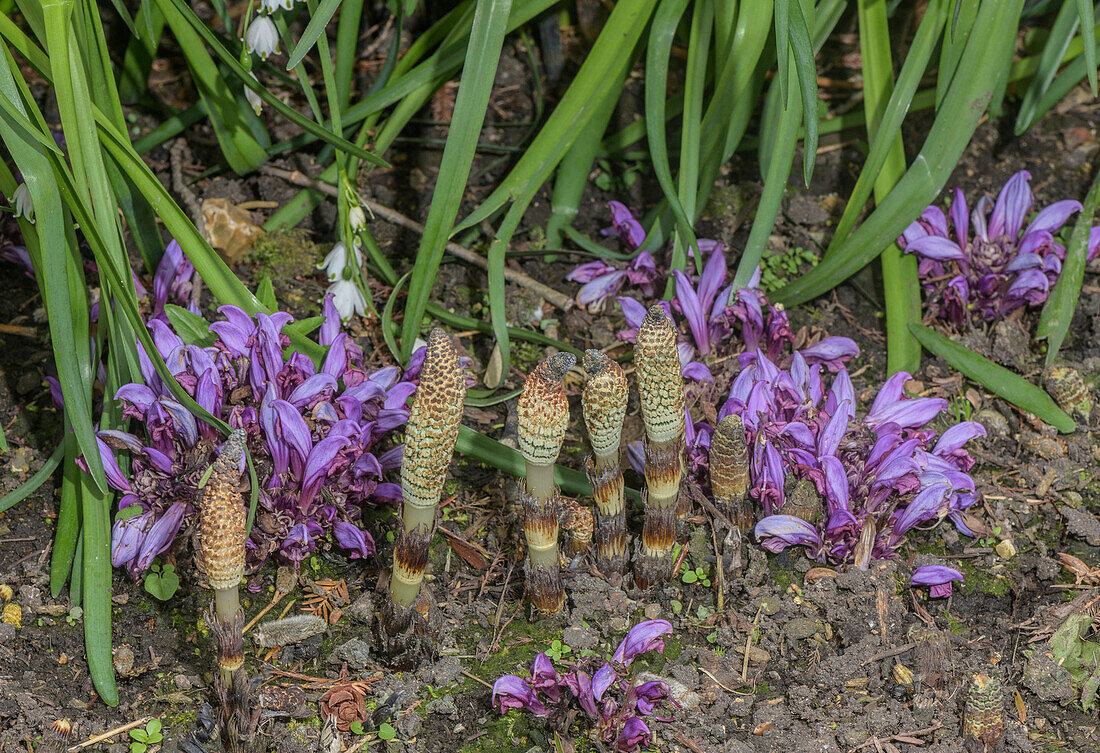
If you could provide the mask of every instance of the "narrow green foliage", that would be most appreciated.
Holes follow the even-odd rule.
[[[1075,422],[1054,403],[1053,399],[1043,390],[1014,373],[979,354],[923,325],[911,324],[910,329],[922,346],[932,353],[945,359],[951,366],[990,391],[1002,397],[1020,408],[1033,414],[1064,433],[1074,432]]]
[[[1066,254],[1061,273],[1049,297],[1044,305],[1036,331],[1036,339],[1047,339],[1046,364],[1053,363],[1068,332],[1074,311],[1080,297],[1091,231],[1100,200],[1100,171],[1093,181],[1066,247]]]
[[[1086,77],[1094,97],[1098,96],[1097,81],[1097,67],[1095,21],[1093,0],[1077,0],[1076,4],[1081,27],[1081,34],[1084,47],[1084,57],[1086,68]]]
[[[496,73],[511,8],[511,0],[493,0],[479,3],[474,17],[463,75],[432,201],[409,287],[401,340],[402,362],[407,362],[414,345],[442,256],[463,196]]]
[[[289,56],[286,70],[291,71],[299,65],[324,32],[336,10],[341,5],[341,0],[321,0],[317,7],[316,11],[312,13],[309,22]],[[328,60],[322,61],[322,66],[328,66]]]

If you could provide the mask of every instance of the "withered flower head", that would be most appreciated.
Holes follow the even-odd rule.
[[[598,350],[590,349],[585,352],[583,363],[588,376],[582,397],[583,412],[592,448],[596,455],[605,456],[615,454],[619,451],[621,432],[628,400],[628,387],[625,375],[621,367],[604,353]]]
[[[241,495],[239,483],[241,475],[240,466],[245,447],[246,433],[238,428],[224,444],[218,458],[214,461],[209,478],[201,493],[199,528],[200,541],[199,556],[203,570],[212,589],[219,590],[235,588],[242,580],[245,564],[245,546],[247,535],[247,518],[248,508]]]
[[[656,305],[649,309],[638,330],[634,355],[641,401],[641,411],[649,440],[654,443],[663,443],[675,440],[685,432],[685,405],[684,384],[676,343],[676,331],[674,323],[665,314],[661,307]]]
[[[430,334],[423,366],[420,373],[420,383],[415,395],[407,425],[405,445],[401,471],[402,492],[406,502],[418,506],[435,505],[438,501],[452,457],[458,433],[466,391],[465,375],[452,339],[442,329],[436,328]]]
[[[518,403],[518,422],[519,448],[525,459],[533,465],[542,466],[552,465],[558,457],[569,420],[568,402],[562,380],[576,362],[575,356],[567,352],[558,352],[544,359],[526,380],[523,392]]]

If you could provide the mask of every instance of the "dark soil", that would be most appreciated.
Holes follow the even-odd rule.
[[[962,709],[974,673],[1002,681],[1003,751],[1100,750],[1096,712],[1084,713],[1058,666],[1043,669],[1042,643],[1067,615],[1056,609],[1083,592],[1055,557],[1069,551],[1091,568],[1100,567],[1097,453],[1087,427],[1063,438],[926,356],[917,387],[985,423],[990,435],[977,445],[975,475],[984,501],[971,510],[979,538],[973,541],[944,526],[912,535],[899,560],[874,563],[869,570],[816,571],[797,551],[775,557],[753,547],[744,571],[730,577],[724,590],[679,581],[650,593],[606,583],[582,560],[565,573],[569,608],[558,620],[531,620],[523,599],[521,534],[509,509],[513,481],[464,457],[456,459],[441,523],[454,534],[433,541],[429,586],[443,613],[438,659],[414,671],[390,672],[377,656],[372,624],[390,556],[391,510],[370,519],[381,552],[368,562],[350,562],[323,550],[303,567],[296,586],[262,620],[300,612],[311,582],[345,580],[350,602],[326,632],[277,650],[250,645],[247,665],[262,676],[269,712],[261,725],[261,748],[276,751],[317,750],[322,727],[317,702],[334,683],[362,680],[367,702],[366,735],[348,734],[347,745],[386,751],[544,752],[554,750],[549,731],[528,715],[493,711],[488,687],[501,673],[525,674],[535,654],[556,642],[565,657],[612,651],[629,626],[643,618],[666,618],[675,628],[663,654],[642,666],[670,682],[682,707],[673,723],[658,724],[655,750],[705,752],[962,751]],[[81,619],[64,593],[49,596],[49,554],[57,502],[52,483],[0,517],[0,584],[10,585],[23,616],[19,625],[0,624],[0,752],[30,750],[54,720],[69,717],[75,726],[74,743],[149,716],[163,719],[166,752],[195,730],[203,703],[212,703],[213,642],[201,618],[209,597],[195,582],[188,543],[172,552],[183,583],[173,599],[161,603],[119,571],[114,582],[114,638],[121,704],[109,709],[96,697],[85,665]],[[1018,169],[1030,170],[1037,205],[1083,196],[1096,165],[1096,105],[1081,94],[1017,140],[1009,117],[984,123],[949,183],[974,196],[995,191]],[[53,371],[47,333],[34,283],[8,266],[0,322],[33,330],[0,331],[0,417],[11,449],[0,493],[10,491],[36,471],[57,445],[61,425],[41,378]],[[861,165],[856,134],[843,134],[825,146],[809,189],[794,180],[770,245],[779,254],[798,246],[820,255]],[[870,269],[811,306],[791,313],[794,324],[855,338],[863,352],[852,368],[861,399],[875,394],[885,363],[878,283]],[[303,223],[318,245],[305,255],[297,241],[245,260],[237,271],[251,284],[272,273],[280,303],[300,317],[316,312],[324,280],[312,267],[332,242],[331,201]],[[363,176],[364,194],[421,221],[426,215],[441,151],[431,144],[399,143],[391,155],[396,168]],[[760,191],[755,155],[737,156],[724,171],[698,232],[740,249],[751,223],[740,210]],[[584,348],[610,346],[623,321],[617,310],[560,313],[511,284],[509,317],[519,327],[557,316],[557,337]],[[515,45],[506,50],[483,143],[522,147],[528,129],[499,127],[500,120],[529,121],[536,115],[526,57]],[[1093,382],[1100,366],[1100,281],[1089,273],[1064,356]],[[435,295],[458,313],[487,319],[483,271],[454,263],[441,268]],[[649,207],[659,190],[645,170],[634,185],[587,192],[576,226],[593,237],[607,222],[607,199]],[[287,202],[298,190],[270,176],[208,179],[193,186],[198,197]],[[935,561],[963,569],[967,583],[949,600],[929,600],[906,586],[911,567]],[[1016,352],[997,347],[996,333],[975,333],[976,343],[1037,382],[1040,359],[1029,342],[1034,316],[1024,314]],[[582,258],[531,254],[509,261],[540,281],[572,294],[577,287],[563,278]],[[370,229],[398,269],[407,268],[418,239],[408,231],[375,221]],[[475,165],[468,206],[487,195],[508,167],[498,154],[483,154]],[[701,511],[694,517],[686,561],[693,567],[714,562],[710,525]],[[537,253],[550,200],[543,190],[513,248]],[[579,384],[570,383],[574,417],[562,461],[579,468],[586,450],[579,418]],[[194,169],[219,164],[212,134],[204,125],[187,133]],[[500,438],[509,406],[468,409],[466,424]],[[517,342],[504,389],[515,389],[542,351]],[[375,363],[390,359],[373,322],[361,321],[352,328]],[[268,606],[277,579],[272,570],[243,604],[249,619]],[[490,337],[461,335],[480,378],[490,355]],[[620,126],[636,117],[641,89],[635,86],[616,118]],[[131,740],[122,732],[92,750],[124,751]],[[158,148],[149,158],[168,183],[168,150]],[[425,120],[416,127],[424,139],[442,139],[447,131]],[[720,385],[728,382],[734,358],[713,363]],[[579,723],[571,729],[578,750],[595,750]],[[906,142],[918,145],[927,120],[915,117]],[[305,155],[273,163],[314,173]],[[710,400],[725,398],[717,393],[695,398],[699,418]],[[635,398],[626,432],[640,433]],[[640,532],[640,507],[630,510],[630,531]],[[379,284],[375,303],[380,309],[391,291]],[[302,695],[275,696],[284,686],[300,686]],[[397,732],[388,742],[378,738],[383,723]],[[1007,559],[996,547],[1006,540],[1016,549]],[[918,642],[911,628],[931,626]],[[161,71],[181,65],[169,57]]]

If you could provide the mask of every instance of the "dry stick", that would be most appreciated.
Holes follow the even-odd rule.
[[[571,353],[559,352],[544,359],[528,377],[517,406],[519,448],[525,460],[526,478],[520,497],[524,515],[524,529],[527,546],[526,577],[527,589],[536,608],[544,614],[554,614],[561,610],[565,601],[564,587],[561,579],[558,544],[561,498],[554,477],[554,464],[559,454],[569,420],[569,407],[562,380],[577,361]]]
[[[506,280],[531,290],[560,310],[568,310],[574,306],[574,299],[540,282],[520,271],[505,267],[503,273]],[[290,171],[267,165],[259,167],[261,172],[280,178],[292,184],[313,189],[330,196],[337,197],[339,193],[337,188],[311,178],[296,170]],[[425,226],[397,211],[359,195],[359,203],[376,215],[389,222],[423,235]],[[449,254],[488,271],[488,259],[454,242],[447,242],[446,249]]]
[[[597,527],[595,535],[598,568],[603,572],[623,574],[627,560],[627,536],[625,520],[624,487],[621,460],[621,432],[628,400],[628,384],[622,368],[604,353],[598,350],[590,349],[585,352],[583,363],[588,376],[582,397],[583,413],[593,451],[586,463],[586,472],[592,487],[597,513]]]
[[[109,739],[119,734],[140,726],[153,719],[153,716],[146,716],[92,737],[83,742],[68,748],[69,753],[74,753],[87,747]]]

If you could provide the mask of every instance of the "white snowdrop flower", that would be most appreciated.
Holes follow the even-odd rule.
[[[25,183],[20,183],[14,192],[11,198],[11,204],[14,210],[15,217],[23,217],[33,224],[35,220],[34,215],[34,210],[32,198],[28,188]]]
[[[349,265],[346,246],[342,241],[336,243],[317,269],[324,269],[329,282],[335,282],[342,279],[344,270]],[[358,267],[361,262],[361,241],[355,239],[352,265]]]
[[[267,13],[272,13],[281,10],[291,10],[294,5],[294,0],[261,0],[260,5],[263,11]]]
[[[247,101],[257,116],[261,115],[263,102],[259,95],[252,89],[246,86],[244,92]],[[258,81],[254,73],[250,72],[248,73],[254,81]]]
[[[336,281],[326,289],[325,296],[332,295],[334,305],[341,318],[345,323],[355,314],[362,316],[367,312],[367,302],[358,287],[353,281],[340,279]]]
[[[277,30],[273,22],[267,15],[257,15],[251,22],[245,34],[245,47],[247,52],[256,54],[264,61],[272,52],[278,52],[278,45],[279,39]]]
[[[350,225],[353,231],[360,232],[366,228],[366,214],[363,208],[359,205],[355,205],[348,211],[348,217]]]

